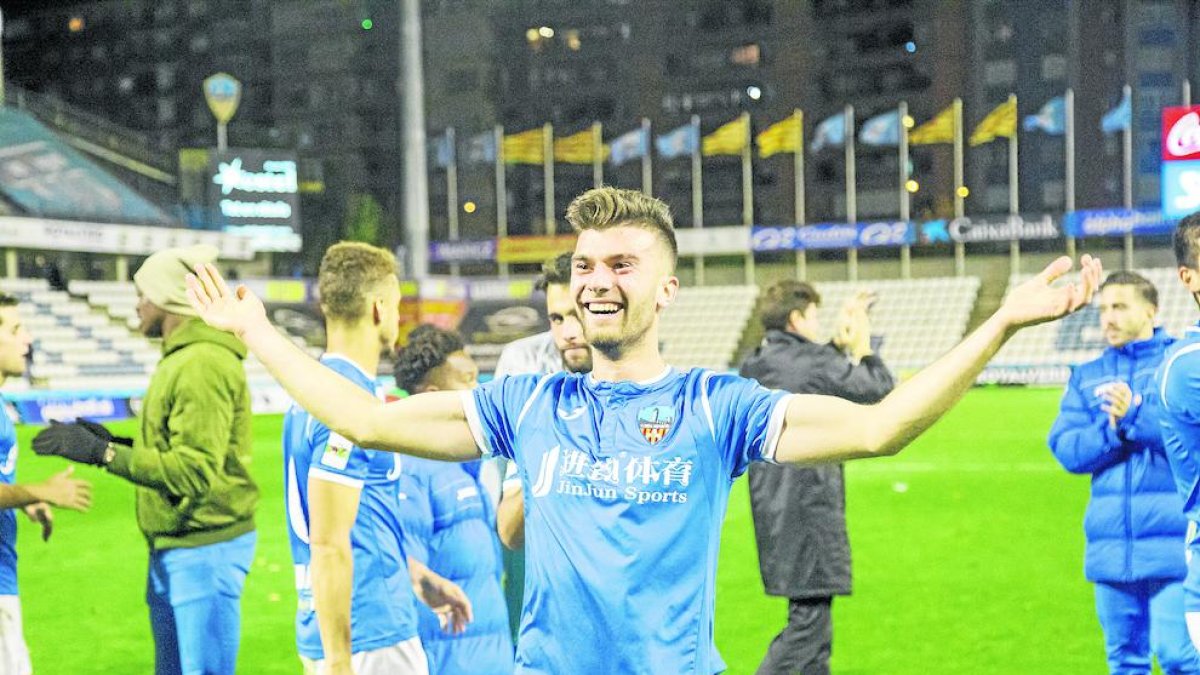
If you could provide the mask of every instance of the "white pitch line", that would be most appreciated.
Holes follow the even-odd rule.
[[[1056,465],[1038,462],[1021,462],[1009,464],[1000,463],[962,462],[906,462],[902,463],[866,464],[855,465],[847,470],[851,474],[878,474],[883,475],[894,474],[933,473],[993,473],[997,474],[1014,473],[1046,473],[1065,472]]]

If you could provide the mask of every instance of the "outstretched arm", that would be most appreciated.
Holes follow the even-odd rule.
[[[1081,260],[1080,281],[1060,288],[1052,288],[1051,283],[1068,272],[1072,265],[1070,258],[1059,258],[1033,279],[1013,290],[1000,309],[953,349],[903,384],[877,404],[864,406],[829,397],[797,395],[789,401],[775,457],[776,461],[799,464],[826,462],[894,454],[898,452],[946,413],[966,392],[988,361],[1014,332],[1020,328],[1060,318],[1088,304],[1099,283],[1102,270],[1099,260],[1086,255]]]
[[[242,285],[232,292],[213,265],[199,265],[187,278],[191,303],[205,323],[237,335],[299,405],[336,432],[360,447],[385,450],[444,460],[469,460],[479,457],[478,447],[470,432],[458,392],[430,392],[385,404],[343,377],[323,366],[281,334],[269,323],[262,302]]]

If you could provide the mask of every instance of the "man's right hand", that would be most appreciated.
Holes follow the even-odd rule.
[[[91,484],[84,480],[73,478],[74,466],[68,466],[65,470],[54,475],[41,483],[35,484],[30,487],[39,500],[60,507],[80,511],[87,511],[91,505]]]
[[[241,338],[252,328],[270,327],[264,305],[258,297],[242,284],[232,292],[216,267],[210,263],[195,266],[195,274],[186,275],[189,302],[201,319],[211,326],[232,333]]]

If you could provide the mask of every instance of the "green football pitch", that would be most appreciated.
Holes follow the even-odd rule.
[[[1091,586],[1082,579],[1082,515],[1087,496],[1087,478],[1065,474],[1052,460],[1044,440],[1056,412],[1059,392],[1051,389],[987,388],[972,391],[962,405],[898,457],[853,464],[847,468],[848,515],[854,559],[854,596],[835,601],[834,672],[839,674],[1022,673],[1104,673],[1102,637],[1093,610]],[[60,512],[52,541],[43,544],[22,515],[19,537],[20,581],[26,633],[36,671],[42,675],[152,672],[153,654],[143,593],[147,551],[135,525],[133,487],[85,466],[78,473],[95,481],[95,506],[88,515]],[[262,489],[257,557],[245,589],[239,672],[257,675],[300,672],[293,642],[293,577],[284,524],[278,417],[256,417],[254,470]],[[751,673],[786,617],[786,600],[764,596],[759,578],[745,480],[739,480],[729,505],[717,583],[717,643],[733,674]],[[20,480],[35,480],[63,466],[61,461],[37,457],[27,450],[34,428],[21,428]],[[127,433],[134,427],[128,422],[117,429]]]

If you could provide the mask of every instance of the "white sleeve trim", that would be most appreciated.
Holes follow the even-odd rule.
[[[472,436],[481,454],[486,457],[491,457],[494,453],[488,445],[484,435],[476,401],[472,390],[463,390],[460,396],[465,417]]]
[[[1200,349],[1200,343],[1194,343],[1186,346],[1180,349],[1173,354],[1163,367],[1160,388],[1160,396],[1163,409],[1169,409],[1169,403],[1167,399],[1167,385],[1171,369],[1177,360],[1184,355]]]
[[[316,467],[309,468],[309,478],[314,477],[324,481],[335,483],[358,489],[362,489],[364,482],[362,479],[358,479],[324,470]]]
[[[762,459],[767,462],[774,463],[778,445],[783,429],[788,406],[795,395],[790,394],[783,397],[774,404],[768,422],[762,453]]]
[[[702,375],[700,384],[701,396],[701,404],[707,420],[711,435],[716,441],[717,436],[715,428],[715,423],[711,407],[708,390],[709,384],[714,374],[712,371],[707,371]]]
[[[518,432],[524,418],[531,408],[534,401],[541,392],[545,385],[554,374],[548,374],[539,379],[532,393],[525,403],[517,418],[513,431],[514,435]]]

